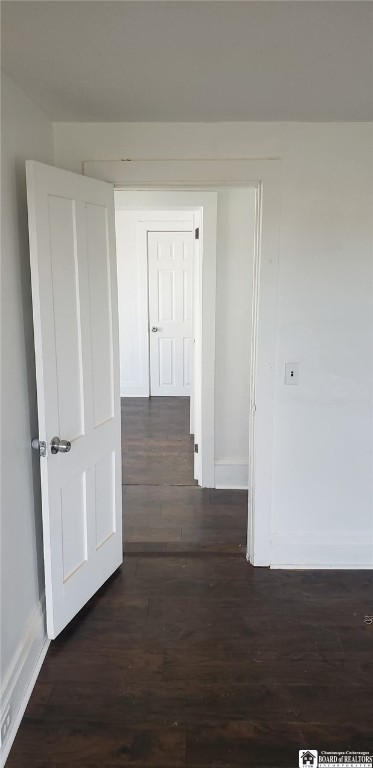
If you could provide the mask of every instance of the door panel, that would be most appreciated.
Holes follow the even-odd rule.
[[[61,511],[62,533],[63,569],[63,580],[65,583],[75,571],[87,561],[87,510],[86,487],[86,473],[84,472],[69,480],[68,484],[61,488]]]
[[[187,269],[183,269],[183,320],[192,322],[192,279],[191,270]]]
[[[108,243],[108,234],[107,207],[87,204],[86,210],[87,253],[88,261],[90,304],[90,321],[92,345],[94,422],[95,428],[113,417],[113,354],[110,258]]]
[[[118,331],[113,190],[111,185],[29,161],[26,165],[29,218],[30,247],[39,425],[39,440],[46,442],[46,457],[40,456],[42,495],[47,620],[48,636],[54,638],[122,562],[121,489],[121,457]],[[51,440],[55,437],[71,442],[70,452],[51,452]]]
[[[194,241],[192,232],[180,231],[158,231],[148,233],[149,312],[150,338],[150,391],[152,395],[162,395],[189,396],[191,392],[191,364],[192,326],[193,312],[192,308],[193,266],[193,257]]]
[[[175,299],[174,276],[174,272],[160,268],[158,270],[158,320],[161,322],[175,322]]]
[[[75,226],[75,210],[74,201],[51,196],[48,200],[48,221],[51,237],[50,247],[51,255],[52,284],[60,288],[53,293],[54,305],[54,317],[56,352],[57,376],[60,387],[58,402],[59,422],[61,433],[70,435],[73,440],[82,435],[84,430],[84,416],[82,382],[82,363],[81,336],[79,320],[80,313],[79,302],[79,280],[75,246],[76,233]]]
[[[159,382],[160,386],[175,386],[175,351],[174,353],[175,342],[175,338],[168,338],[160,337],[155,341],[158,341],[159,378]]]

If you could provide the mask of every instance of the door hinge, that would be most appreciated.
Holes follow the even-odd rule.
[[[47,454],[46,443],[45,441],[41,441],[37,438],[34,438],[31,443],[31,445],[34,450],[38,451],[40,456],[45,458]]]
[[[251,409],[252,413],[255,413],[257,409],[256,408],[256,404],[252,404]]]
[[[198,226],[195,230],[195,240],[199,240],[199,236],[200,230]]]
[[[197,453],[198,453],[198,444],[196,444],[198,443],[194,444],[194,452]]]

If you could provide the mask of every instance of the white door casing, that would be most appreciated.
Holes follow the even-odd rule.
[[[194,478],[201,486],[203,475],[203,460],[204,445],[202,435],[202,340],[203,336],[202,319],[202,281],[203,277],[202,260],[203,227],[204,217],[204,209],[194,214],[194,232],[199,229],[199,236],[194,242],[193,283],[193,351],[192,361],[193,375],[193,393],[191,399],[191,412],[190,431],[194,436]],[[213,458],[215,454],[215,445],[213,451]]]
[[[273,467],[276,353],[277,331],[277,308],[281,183],[281,160],[274,158],[186,160],[89,161],[83,162],[84,174],[112,182],[120,189],[163,189],[166,195],[168,190],[247,186],[256,189],[256,231],[253,292],[253,316],[251,346],[250,426],[248,532],[247,557],[254,565],[267,566],[271,564]],[[214,488],[213,456],[214,381],[215,287],[214,278],[215,268],[210,259],[210,247],[206,248],[204,240],[213,243],[213,234],[207,226],[204,228],[203,251],[202,313],[203,317],[202,354],[202,412],[201,416],[204,450],[202,460],[202,484]],[[210,438],[206,442],[206,432]]]
[[[194,238],[192,232],[176,231],[149,231],[147,244],[148,258],[149,326],[150,380],[150,393],[154,396],[190,396],[192,380],[193,328],[193,254]]]
[[[38,405],[39,440],[45,442],[47,455],[40,458],[42,499],[47,622],[48,637],[54,638],[67,624],[122,562],[121,485],[121,456],[118,325],[113,190],[111,185],[28,160],[26,164]],[[72,443],[68,453],[51,453],[51,441],[55,436]]]

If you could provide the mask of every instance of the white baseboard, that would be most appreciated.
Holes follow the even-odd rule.
[[[272,534],[271,555],[271,568],[306,569],[343,569],[356,570],[373,568],[373,543],[371,534],[357,533],[348,532],[307,532],[303,534],[293,532]]]
[[[27,626],[25,634],[14,655],[2,687],[1,696],[1,723],[10,706],[11,723],[1,748],[1,765],[4,766],[18,729],[49,646],[50,642],[46,635],[45,612],[45,603],[44,598],[36,608]]]
[[[248,489],[248,459],[215,459],[215,488],[220,489]]]
[[[149,398],[149,392],[144,389],[144,387],[138,386],[121,385],[120,388],[120,397],[138,397]]]
[[[350,565],[346,564],[336,565],[297,565],[275,564],[270,566],[270,569],[285,570],[350,570],[373,570],[373,565],[366,564],[358,565]]]

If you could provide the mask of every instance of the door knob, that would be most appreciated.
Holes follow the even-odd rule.
[[[157,332],[158,331],[158,327],[154,326],[153,325],[151,329],[153,333]]]
[[[62,440],[61,441],[59,437],[54,437],[51,441],[51,450],[52,454],[56,454],[60,452],[62,453],[66,453],[70,451],[71,449],[71,442],[66,440]]]

